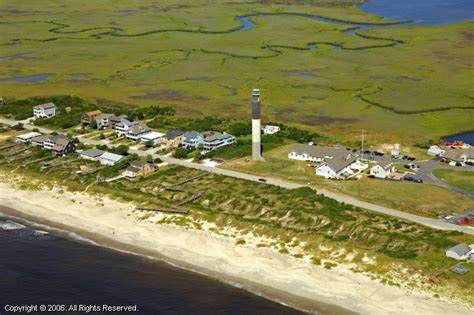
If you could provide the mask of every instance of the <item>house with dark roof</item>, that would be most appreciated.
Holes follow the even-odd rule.
[[[202,134],[196,131],[190,131],[192,132],[187,132],[183,134],[183,146],[186,148],[198,148],[203,142],[203,138]]]
[[[72,140],[68,138],[61,138],[57,140],[56,140],[54,145],[52,149],[53,153],[58,156],[65,156],[73,153],[76,151],[76,147]]]
[[[33,107],[33,114],[35,118],[43,118],[45,119],[50,118],[56,115],[56,112],[57,108],[55,104],[50,102],[50,103],[43,104],[39,105]]]
[[[86,150],[80,153],[80,157],[84,159],[95,161],[98,161],[100,157],[101,156],[105,153],[104,151],[97,149],[89,149],[91,150]]]
[[[455,246],[451,248],[446,251],[446,256],[457,260],[466,260],[473,256],[474,256],[474,250],[468,245],[464,243]]]
[[[165,147],[166,149],[170,149],[175,148],[182,144],[182,140],[184,132],[180,129],[178,129],[167,132],[162,139],[162,143]]]
[[[61,139],[68,140],[70,140],[66,135],[62,134],[59,134],[55,135],[51,135],[43,142],[43,146],[45,149],[52,150],[57,141]]]

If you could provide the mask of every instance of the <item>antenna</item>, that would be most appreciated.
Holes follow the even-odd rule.
[[[362,132],[361,147],[361,160],[363,160],[364,149],[365,133],[365,129],[363,129]]]

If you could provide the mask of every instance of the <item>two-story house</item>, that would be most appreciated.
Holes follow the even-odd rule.
[[[53,103],[47,103],[45,104],[38,105],[34,107],[33,108],[33,114],[35,118],[43,118],[45,119],[50,118],[56,115],[57,106]]]

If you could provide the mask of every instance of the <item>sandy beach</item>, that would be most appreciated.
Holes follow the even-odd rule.
[[[136,220],[132,212],[133,206],[104,198],[100,200],[84,193],[74,193],[55,191],[27,191],[19,190],[7,183],[0,183],[0,206],[7,207],[0,209],[3,213],[61,229],[71,231],[100,245],[162,259],[175,265],[202,273],[223,281],[241,284],[244,288],[294,307],[324,314],[472,314],[472,310],[420,293],[408,293],[399,288],[381,284],[362,274],[357,274],[342,266],[329,270],[311,264],[306,261],[282,254],[271,248],[258,248],[250,244],[236,246],[234,239],[199,230],[188,230],[180,227],[158,224],[144,220]]]

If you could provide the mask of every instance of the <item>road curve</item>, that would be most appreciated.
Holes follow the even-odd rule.
[[[331,192],[324,190],[316,190],[316,192],[325,196],[331,198],[340,202],[387,215],[396,217],[410,221],[433,228],[443,230],[449,230],[463,232],[467,234],[474,235],[474,228],[467,226],[461,226],[449,223],[439,220],[420,216],[389,208],[359,200],[349,196]],[[256,182],[273,185],[289,189],[304,187],[304,185],[294,183],[278,179],[271,178],[267,178],[265,183],[259,181],[260,176],[208,166],[157,154],[151,154],[153,158],[159,158],[163,161],[170,164],[180,165],[191,168],[213,173]],[[118,145],[109,144],[103,141],[92,140],[82,137],[78,137],[79,141],[86,144],[95,145],[106,145],[110,147],[114,147]],[[49,134],[54,131],[44,128],[40,128],[30,124],[24,124],[24,129],[29,129],[38,128],[41,132]],[[130,149],[128,153],[137,154],[140,156],[146,156],[150,155],[148,152],[134,149]],[[0,118],[0,123],[11,125],[17,124],[19,122],[3,118]]]

